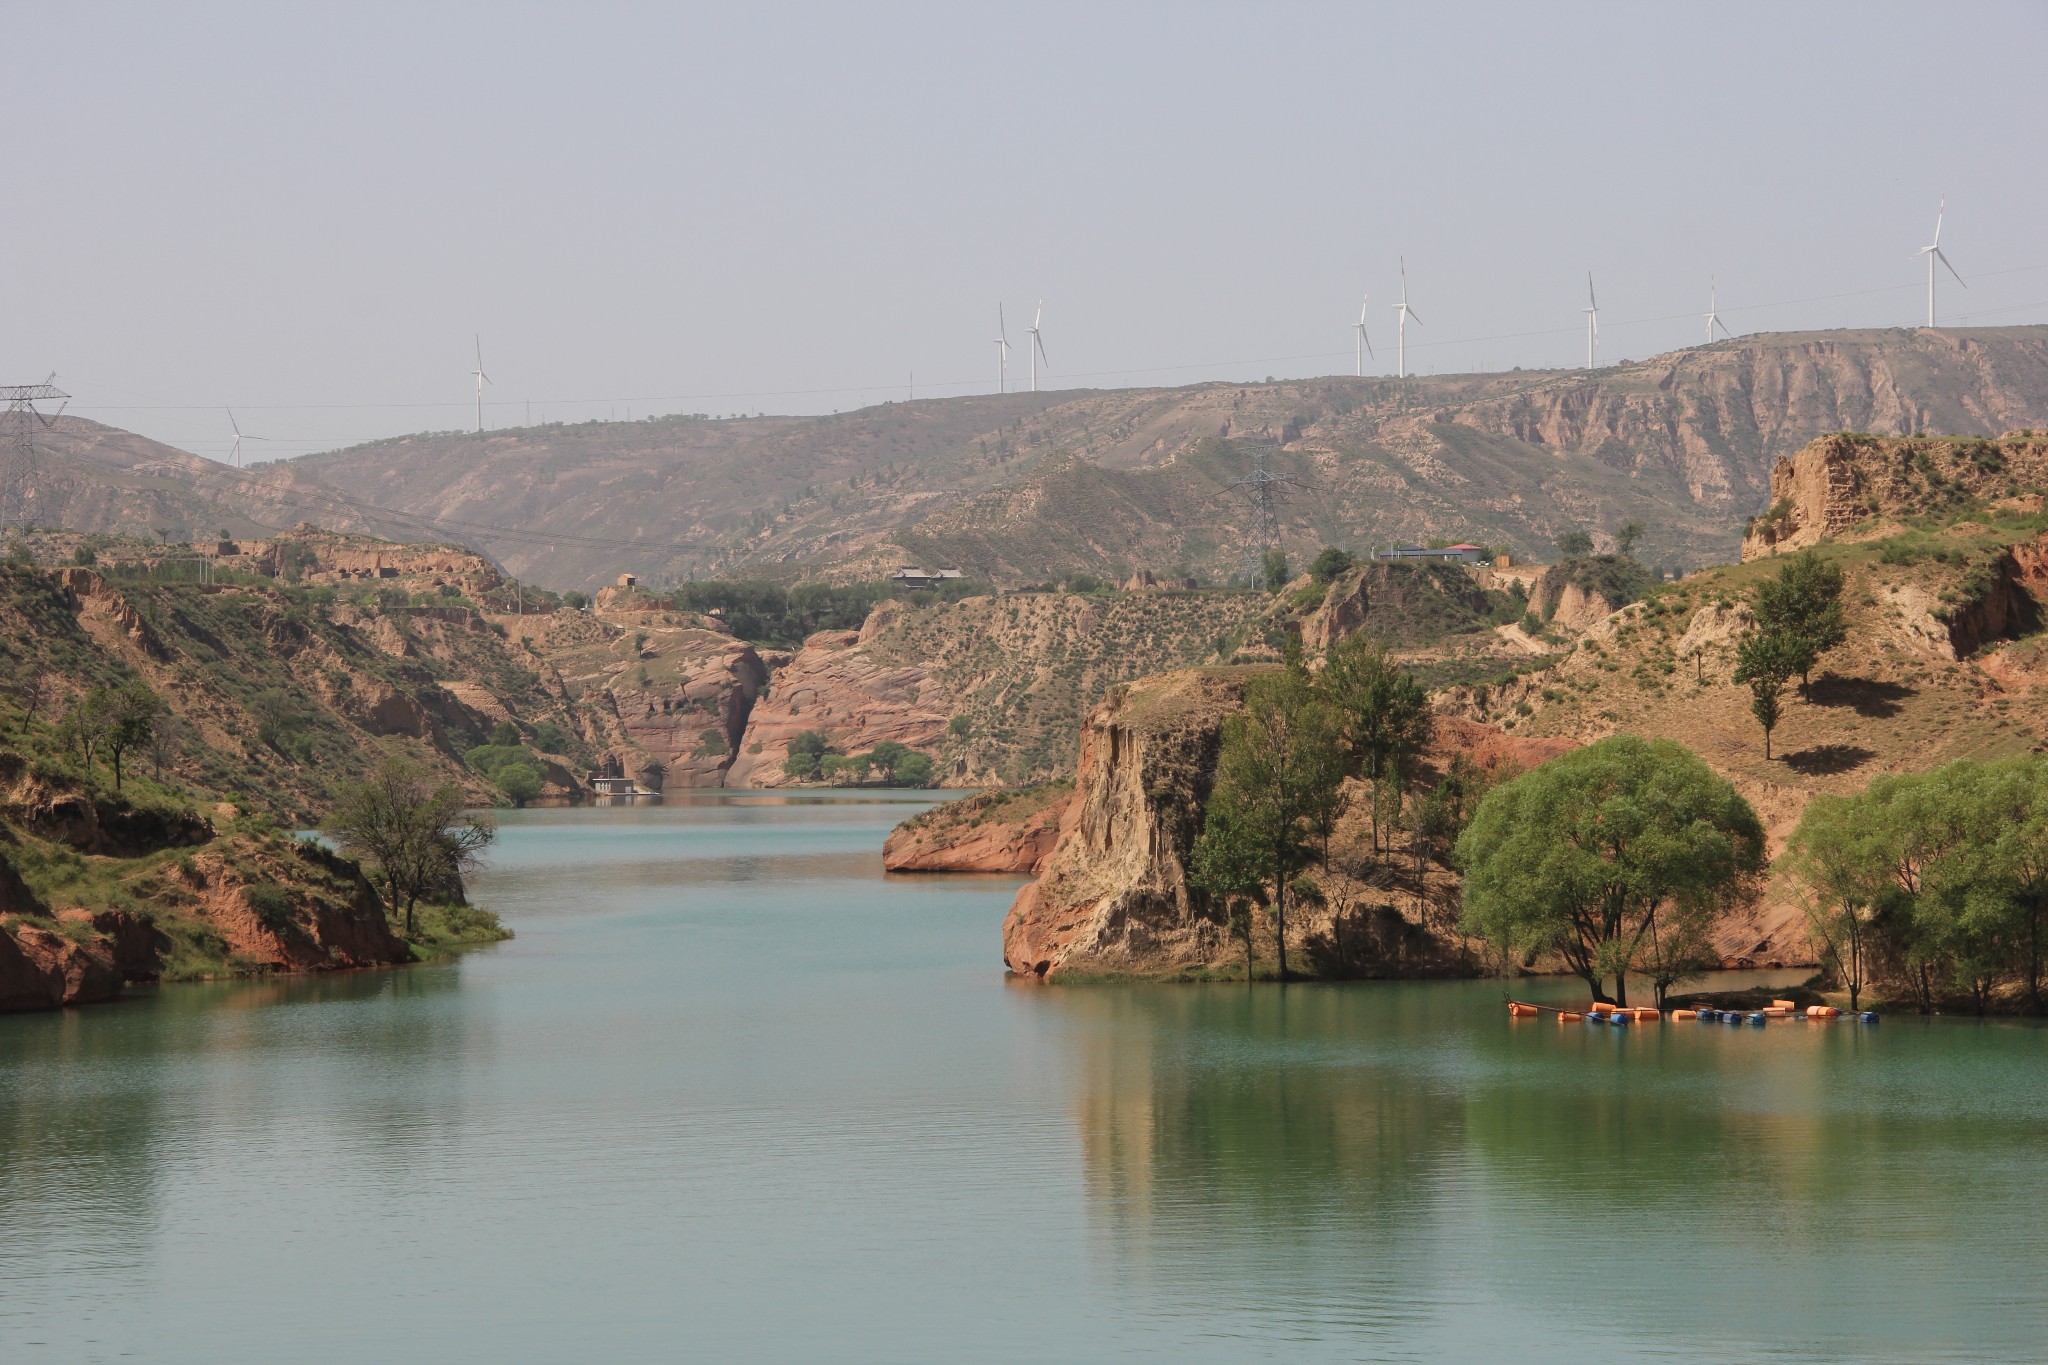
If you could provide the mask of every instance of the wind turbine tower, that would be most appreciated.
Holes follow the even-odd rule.
[[[1371,350],[1366,324],[1366,310],[1369,303],[1369,291],[1362,297],[1361,313],[1358,321],[1355,325],[1357,359],[1355,365],[1355,375],[1361,377],[1363,372],[1363,359]]]
[[[1037,389],[1037,372],[1039,359],[1045,358],[1049,371],[1049,360],[1046,356],[1042,343],[1040,326],[1043,308],[1041,299],[1033,323],[1028,330],[1031,340],[1031,391],[1035,393]]]
[[[230,409],[226,409],[233,433],[231,456],[233,466],[238,469],[242,466],[241,447],[244,440],[265,441],[270,439],[258,436],[247,436],[240,432],[239,426]]]
[[[1717,326],[1723,335],[1732,339],[1732,334],[1718,318],[1717,305],[1717,287],[1710,277],[1710,308],[1705,316],[1706,334],[1706,343],[1712,344]]]
[[[1006,327],[1002,307],[999,303],[999,334],[994,343],[998,350],[999,360],[999,392],[1007,393],[1007,355],[1009,347],[1006,337]]]
[[[1408,304],[1405,273],[1405,257],[1400,259],[1401,289],[1401,300],[1395,307],[1398,315],[1397,338],[1397,376],[1405,379],[1405,327],[1412,318],[1420,326],[1420,320]]]
[[[1583,310],[1587,316],[1587,343],[1588,347],[1586,368],[1590,370],[1596,367],[1596,355],[1598,338],[1597,325],[1597,301],[1594,295],[1593,277],[1588,273],[1589,306]]]
[[[491,383],[481,364],[480,335],[475,337],[476,359],[476,368],[472,373],[476,381],[476,433],[480,435],[484,431],[483,414],[483,392],[486,385]]]
[[[1927,257],[1927,328],[1936,327],[1936,261],[1949,270],[1959,285],[1968,286],[1939,247],[1939,240],[1945,209],[1945,194],[1938,207],[1937,222],[1932,243],[1921,249],[1920,254]]]

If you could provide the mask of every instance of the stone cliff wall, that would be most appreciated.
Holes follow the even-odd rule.
[[[1041,878],[1020,890],[1003,925],[1003,955],[1011,972],[1041,978],[1081,973],[1155,973],[1205,965],[1230,953],[1224,923],[1188,889],[1185,859],[1199,831],[1225,718],[1239,707],[1251,669],[1200,669],[1118,686],[1090,713],[1083,729],[1071,806]]]

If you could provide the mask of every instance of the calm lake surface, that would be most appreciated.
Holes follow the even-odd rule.
[[[520,936],[447,965],[318,980],[167,988],[113,1007],[0,1019],[0,1360],[301,1360],[1242,1361],[2038,1361],[2048,1356],[2048,1037],[2029,1024],[1888,1018],[1880,1027],[1664,1025],[1624,1031],[1507,1020],[1498,983],[1044,989],[1004,983],[997,932],[1014,880],[883,877],[881,836],[924,798],[796,799],[751,795],[644,808],[513,814],[476,891]]]

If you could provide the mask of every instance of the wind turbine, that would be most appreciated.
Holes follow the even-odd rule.
[[[1597,301],[1594,295],[1593,278],[1588,272],[1589,306],[1583,310],[1586,314],[1588,327],[1587,342],[1588,347],[1586,368],[1591,369],[1595,368],[1598,336],[1597,327]]]
[[[1369,302],[1369,291],[1363,296],[1360,317],[1355,325],[1357,358],[1355,369],[1355,375],[1362,377],[1362,362],[1365,355],[1372,353],[1366,326],[1366,309]]]
[[[1042,318],[1042,300],[1040,300],[1034,322],[1027,330],[1031,340],[1032,349],[1031,360],[1031,392],[1037,392],[1037,371],[1039,359],[1045,358],[1049,371],[1049,358],[1045,354],[1040,335],[1040,322]]]
[[[1706,340],[1709,345],[1713,342],[1715,329],[1719,327],[1723,335],[1732,339],[1732,334],[1718,318],[1717,307],[1717,287],[1710,276],[1710,308],[1705,316]]]
[[[999,352],[999,392],[1007,393],[1007,355],[1009,347],[1006,337],[1006,327],[1002,307],[999,303],[999,335],[994,342]]]
[[[1938,208],[1937,221],[1933,242],[1919,251],[1927,257],[1928,278],[1927,291],[1927,326],[1933,329],[1936,325],[1936,273],[1935,266],[1937,258],[1942,265],[1948,268],[1959,284],[1968,287],[1938,245],[1945,208],[1945,194]]]
[[[241,468],[241,445],[244,440],[265,441],[271,439],[258,436],[246,436],[239,431],[239,426],[230,409],[226,409],[233,431],[233,440],[231,458],[234,467]]]
[[[477,366],[472,373],[476,380],[476,432],[480,434],[484,431],[483,416],[483,392],[485,385],[492,383],[481,366],[480,335],[475,338]]]
[[[1405,257],[1400,259],[1401,286],[1402,294],[1400,302],[1396,306],[1398,317],[1398,332],[1397,349],[1398,358],[1397,371],[1398,377],[1405,378],[1405,327],[1411,318],[1420,326],[1420,319],[1408,305],[1405,272]]]

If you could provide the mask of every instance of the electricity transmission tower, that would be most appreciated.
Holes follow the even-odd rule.
[[[47,418],[34,407],[37,402],[69,399],[67,395],[47,381],[41,384],[0,386],[0,401],[6,405],[0,417],[0,503],[0,536],[12,525],[25,533],[30,521],[30,504],[37,491],[40,469],[35,447],[36,429],[52,425],[56,413]]]
[[[1253,447],[1253,468],[1247,475],[1226,485],[1227,490],[1235,492],[1244,500],[1249,515],[1243,550],[1248,580],[1254,590],[1271,586],[1264,581],[1266,554],[1279,545],[1278,494],[1282,487],[1303,488],[1303,483],[1289,476],[1275,473],[1268,467],[1269,445],[1259,444]]]

